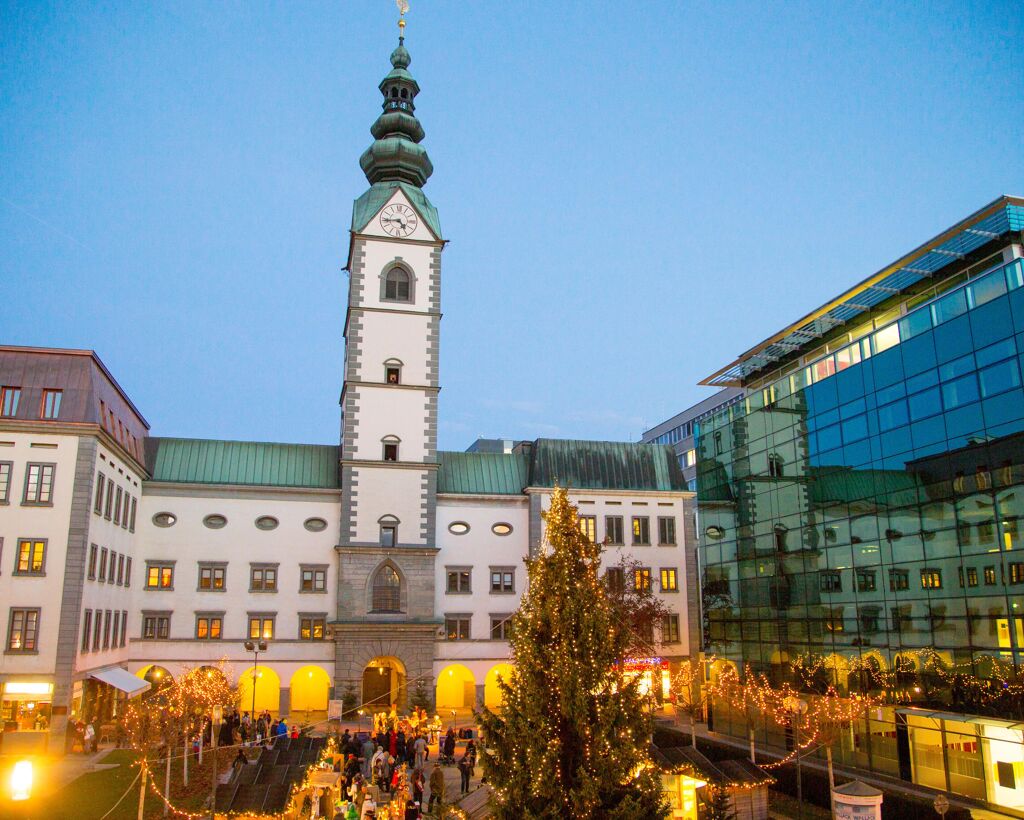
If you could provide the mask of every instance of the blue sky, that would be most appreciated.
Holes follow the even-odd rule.
[[[1024,19],[1017,3],[506,3],[412,0],[407,40],[435,175],[426,186],[450,243],[444,254],[440,446],[460,450],[478,436],[636,439],[642,431],[708,394],[695,383],[763,338],[1002,193],[1023,193]],[[284,3],[77,3],[0,2],[0,342],[95,348],[160,435],[317,442],[337,441],[345,288],[344,265],[352,200],[368,186],[357,165],[380,105],[377,91],[396,37],[394,4],[388,0]]]

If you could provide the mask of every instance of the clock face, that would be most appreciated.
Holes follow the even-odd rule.
[[[396,237],[407,237],[415,230],[418,224],[418,219],[415,212],[408,206],[398,203],[387,206],[381,213],[379,219],[382,228],[390,235]]]

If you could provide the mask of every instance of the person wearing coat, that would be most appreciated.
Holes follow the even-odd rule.
[[[363,743],[361,749],[361,753],[364,778],[370,778],[372,769],[372,760],[376,750],[375,743],[368,737]]]
[[[429,777],[429,783],[430,793],[427,812],[431,813],[436,802],[440,814],[443,805],[445,786],[445,780],[443,771],[440,766],[436,761]]]
[[[424,764],[427,745],[425,740],[422,735],[418,735],[415,740],[413,745],[414,753],[414,769],[422,769]]]
[[[456,746],[456,740],[453,728],[449,727],[443,743],[444,756],[449,760],[453,760]]]
[[[457,764],[461,778],[461,787],[460,792],[464,795],[469,792],[469,786],[472,767],[467,753],[462,756]]]

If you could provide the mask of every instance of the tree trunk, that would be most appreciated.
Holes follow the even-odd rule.
[[[690,720],[691,740],[691,745],[695,748],[697,747],[696,734],[696,722],[695,717],[692,711],[691,711],[689,716]]]
[[[188,775],[189,745],[189,739],[187,733],[186,735],[184,743],[183,768],[183,785],[188,786]]]
[[[143,820],[144,812],[144,803],[146,790],[148,769],[146,763],[144,754],[143,754],[140,765],[141,765],[141,783],[138,806],[137,820]]]
[[[755,753],[755,729],[752,725],[748,727],[749,736],[750,758],[751,762],[756,764]]]
[[[835,815],[834,792],[835,786],[832,751],[831,744],[826,747],[826,753],[828,770],[830,793],[830,807],[833,818]]]
[[[173,746],[169,744],[166,748],[165,783],[163,816],[166,817],[169,815],[170,790],[171,772],[171,759]]]

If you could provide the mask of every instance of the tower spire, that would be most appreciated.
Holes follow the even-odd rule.
[[[407,69],[411,62],[411,57],[404,44],[405,16],[408,10],[408,0],[396,0],[400,15],[399,24],[399,43],[389,58],[393,68],[380,83],[379,88],[384,97],[383,111],[370,129],[375,141],[361,156],[360,165],[371,185],[382,182],[404,182],[421,188],[433,172],[433,166],[424,148],[419,145],[426,133],[415,115],[415,98],[421,89]]]

